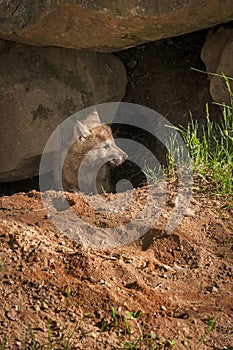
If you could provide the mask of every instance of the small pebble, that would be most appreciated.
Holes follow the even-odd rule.
[[[190,217],[195,217],[195,211],[193,209],[189,208],[187,208],[185,216]]]

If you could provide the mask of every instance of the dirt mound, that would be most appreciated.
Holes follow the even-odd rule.
[[[28,349],[30,345],[47,344],[45,348],[63,349],[70,336],[69,349],[115,349],[128,348],[126,342],[131,343],[144,335],[143,342],[138,341],[137,349],[147,349],[151,348],[162,349],[172,347],[180,349],[197,349],[199,343],[207,333],[211,322],[216,324],[202,345],[201,349],[232,349],[232,302],[231,298],[232,276],[232,210],[218,199],[207,199],[197,194],[193,197],[189,213],[175,231],[167,235],[164,229],[172,210],[171,199],[163,209],[160,220],[150,229],[148,233],[133,243],[113,249],[95,249],[86,247],[60,233],[48,216],[43,206],[39,192],[32,191],[0,198],[1,283],[0,288],[1,309],[0,316],[0,332],[2,339],[5,334],[7,341],[6,349]],[[76,215],[85,214],[97,235],[96,214],[85,210],[87,198],[80,194],[66,194]],[[145,188],[134,190],[136,212],[137,204],[145,197]],[[112,201],[112,194],[103,194],[105,200]],[[106,227],[110,223],[106,214],[105,221]],[[134,313],[139,310],[143,311],[140,316]],[[120,220],[116,217],[116,226]],[[113,216],[110,224],[114,225]],[[94,199],[98,203],[98,195]]]

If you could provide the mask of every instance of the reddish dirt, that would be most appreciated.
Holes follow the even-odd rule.
[[[143,310],[137,321],[144,336],[154,331],[157,335],[157,340],[153,340],[154,348],[159,349],[169,348],[168,340],[176,340],[176,349],[197,349],[199,342],[207,331],[209,317],[216,319],[216,325],[204,342],[201,349],[232,349],[232,301],[231,297],[232,279],[232,211],[227,204],[215,198],[210,199],[198,194],[194,194],[190,206],[190,210],[176,230],[167,235],[164,230],[173,209],[174,193],[172,187],[160,218],[145,236],[130,244],[113,249],[96,249],[85,247],[65,236],[56,228],[44,209],[39,192],[34,191],[1,197],[0,204],[0,230],[2,271],[0,289],[1,293],[0,334],[7,337],[7,349],[28,349],[33,342],[28,329],[28,323],[38,344],[48,344],[48,324],[51,332],[51,349],[65,349],[65,339],[72,333],[69,349],[122,349],[124,341],[129,340],[123,320],[126,311]],[[98,235],[97,217],[105,227],[119,225],[119,218],[102,213],[100,219],[95,210],[89,210],[84,194],[67,194],[72,210],[79,216],[88,218],[88,222],[94,225]],[[125,218],[129,214],[136,215],[145,201],[145,188],[134,190],[136,198],[134,209],[128,205],[124,212]],[[129,321],[132,332],[131,339],[136,339],[140,334],[135,321]],[[111,305],[115,309],[119,322],[119,335],[114,323],[111,310]],[[151,349],[146,341],[135,349]],[[115,195],[103,194],[102,199],[111,201]],[[67,293],[70,289],[71,293],[68,310],[66,310]],[[64,335],[59,344],[58,335],[60,331]],[[101,196],[95,196],[96,205]],[[65,219],[66,211],[61,208]]]

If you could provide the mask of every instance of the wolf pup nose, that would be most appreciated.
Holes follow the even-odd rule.
[[[109,162],[115,166],[119,165],[127,158],[127,154],[116,145],[112,133],[111,128],[105,124],[101,123],[98,112],[95,110],[85,119],[81,121],[77,121],[74,127],[73,143],[67,154],[63,164],[62,177],[63,189],[67,191],[79,191],[81,189],[86,193],[96,193],[96,191],[107,190],[111,188],[106,166],[102,166],[104,163]],[[81,172],[81,175],[79,172],[81,164],[85,164],[85,173]],[[98,175],[95,173],[98,168],[98,164],[100,169],[97,171]],[[93,179],[97,180],[93,184]]]

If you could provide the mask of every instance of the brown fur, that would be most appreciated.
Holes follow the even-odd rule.
[[[76,124],[74,128],[74,141],[64,161],[62,175],[62,181],[64,190],[71,191],[76,191],[80,190],[79,181],[83,191],[87,193],[96,193],[96,187],[99,193],[102,186],[104,190],[109,190],[109,180],[107,177],[106,166],[100,166],[109,161],[114,165],[118,165],[124,161],[127,157],[127,156],[115,143],[110,127],[101,123],[97,112],[94,112],[84,120]],[[95,182],[93,182],[93,174],[95,174],[98,173],[98,175],[95,188]],[[85,171],[80,175],[80,168],[82,162],[82,167],[85,166]],[[100,168],[99,172],[96,170]]]

